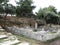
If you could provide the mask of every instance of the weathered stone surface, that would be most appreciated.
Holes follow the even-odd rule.
[[[46,30],[45,32],[43,28],[42,31],[37,32],[33,32],[32,29],[24,28],[20,28],[14,26],[14,27],[11,28],[11,31],[10,28],[8,29],[15,34],[21,35],[20,34],[25,36],[31,38],[42,41],[45,41],[53,39],[60,36],[60,31],[57,31],[57,33],[51,33],[49,34]]]

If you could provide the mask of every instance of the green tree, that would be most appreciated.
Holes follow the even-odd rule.
[[[60,10],[58,13],[59,17],[60,15]]]
[[[17,9],[16,10],[17,16],[22,17],[32,17],[33,16],[33,12],[32,11],[35,7],[36,6],[32,6],[32,0],[20,0],[18,3]]]
[[[42,9],[41,7],[37,14],[38,18],[43,18],[48,14],[46,13],[53,12],[56,14],[57,14],[57,12],[54,6],[50,6]]]
[[[0,14],[3,14],[4,12],[3,6],[0,4]]]
[[[12,6],[8,8],[10,8],[10,12],[11,16],[15,14],[16,14],[16,7],[12,5],[10,5]]]
[[[40,19],[44,19],[45,15],[47,11],[42,9],[41,7],[37,14],[37,18]]]
[[[16,14],[16,10],[15,6],[14,6],[11,4],[7,4],[7,6],[5,8],[5,13],[8,14],[12,14],[10,15],[15,14]]]
[[[3,3],[4,11],[5,15],[6,13],[5,18],[7,15],[8,14],[12,14],[10,15],[15,14],[16,14],[16,7],[11,4],[8,4],[9,1],[7,0]]]
[[[7,0],[0,0],[0,13],[4,13],[4,9],[3,4],[9,1]]]
[[[0,0],[0,4],[4,2],[6,0]]]
[[[58,19],[59,16],[53,12],[50,12],[48,13],[47,14],[45,17],[46,22],[49,23],[57,24],[58,22],[57,23]]]
[[[37,14],[38,19],[43,19],[48,23],[52,23],[57,24],[59,17],[56,10],[54,6],[50,6],[39,10]]]
[[[49,6],[47,9],[48,11],[53,12],[57,14],[56,8],[53,6]]]

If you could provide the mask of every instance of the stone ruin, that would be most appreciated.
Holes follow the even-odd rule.
[[[41,31],[34,32],[33,30],[35,29],[29,28],[19,28],[15,26],[11,27],[7,27],[8,31],[14,34],[20,35],[24,35],[26,37],[38,40],[43,41],[51,40],[52,39],[56,38],[60,36],[60,29],[56,30],[58,31],[54,33],[49,33],[49,31],[45,31],[43,27],[41,30]]]

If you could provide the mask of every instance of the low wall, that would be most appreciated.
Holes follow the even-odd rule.
[[[53,39],[59,36],[60,32],[58,30],[57,33],[52,34],[48,34],[47,32],[42,34],[40,30],[40,32],[35,32],[31,31],[34,29],[21,28],[15,27],[16,26],[12,27],[9,27],[7,28],[9,32],[14,33],[12,34],[22,35],[27,36],[25,37],[31,38],[42,41],[45,41]]]

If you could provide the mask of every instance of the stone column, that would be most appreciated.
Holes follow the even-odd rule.
[[[38,25],[36,21],[35,24],[35,29],[37,29]]]

